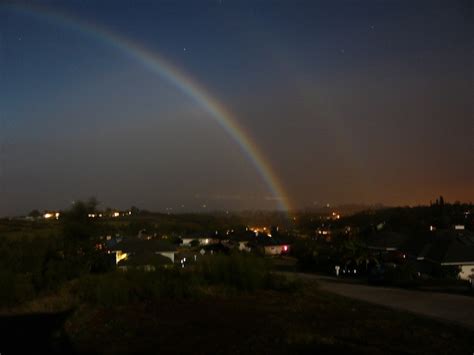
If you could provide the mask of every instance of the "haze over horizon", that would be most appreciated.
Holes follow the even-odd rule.
[[[473,6],[471,1],[368,2],[334,1],[215,1],[188,2],[110,1],[95,2],[27,1],[0,3],[0,216],[26,213],[32,209],[65,209],[73,200],[95,196],[106,206],[127,208],[133,205],[154,211],[177,210],[207,210],[278,209],[283,196],[278,196],[252,162],[256,155],[244,151],[235,131],[226,132],[189,88],[152,71],[125,48],[118,48],[93,28],[100,28],[162,57],[205,90],[215,103],[225,107],[261,154],[275,181],[279,181],[292,207],[298,209],[317,204],[363,204],[408,205],[427,204],[441,194],[448,201],[474,202],[474,84],[474,27]],[[88,25],[72,25],[73,18]]]

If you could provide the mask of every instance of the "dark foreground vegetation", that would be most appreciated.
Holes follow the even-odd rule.
[[[472,351],[472,332],[463,329],[333,296],[308,286],[297,294],[291,294],[267,290],[225,297],[216,295],[200,299],[182,300],[167,300],[147,305],[142,304],[110,308],[83,308],[70,320],[66,326],[73,342],[79,351],[112,353],[131,350],[147,353],[190,353],[207,354],[211,353],[232,354],[250,353],[257,354],[331,353],[388,354],[408,353],[415,354],[444,353],[458,354]]]
[[[2,332],[2,353],[24,353],[33,342],[37,350],[52,353],[95,353],[99,354],[130,353],[175,353],[219,354],[262,353],[282,354],[347,353],[373,354],[400,353],[424,354],[435,353],[458,354],[472,351],[474,333],[470,330],[340,297],[320,291],[315,284],[292,281],[271,272],[270,265],[263,259],[241,254],[235,254],[228,256],[209,256],[189,269],[158,269],[152,272],[136,271],[115,271],[98,274],[88,274],[64,283],[57,289],[33,300],[4,310],[4,316],[0,317],[0,328]]]
[[[466,329],[340,297],[320,291],[315,284],[293,284],[281,280],[275,285],[268,284],[266,279],[235,279],[229,282],[217,276],[217,283],[198,277],[199,283],[187,284],[193,275],[159,272],[137,274],[113,273],[83,280],[66,285],[57,293],[18,308],[17,312],[29,311],[29,319],[0,318],[4,335],[10,336],[3,339],[4,353],[23,353],[33,341],[38,351],[46,350],[50,353],[150,353],[177,354],[188,353],[207,354],[211,353],[228,354],[254,353],[291,354],[337,353],[376,354],[430,354],[434,353],[457,354],[472,352],[474,333]],[[70,309],[64,312],[37,315],[31,311],[63,309]],[[251,290],[243,290],[234,283],[252,285]],[[21,330],[12,335],[12,325]],[[61,328],[57,322],[64,322]]]
[[[168,217],[145,214],[117,219],[91,219],[86,216],[96,212],[97,201],[91,200],[86,203],[78,202],[71,210],[62,212],[59,220],[44,221],[38,218],[29,221],[13,220],[0,221],[0,354],[29,353],[32,345],[37,353],[83,353],[112,354],[116,353],[279,354],[351,353],[376,354],[396,353],[421,354],[443,353],[450,354],[472,353],[474,349],[474,334],[472,330],[336,296],[319,290],[316,284],[286,278],[275,272],[277,268],[334,274],[334,265],[341,265],[341,270],[357,270],[357,276],[367,277],[369,265],[380,263],[382,259],[366,248],[364,236],[367,228],[380,222],[372,214],[353,217],[364,220],[351,226],[351,233],[338,232],[339,219],[335,221],[329,238],[304,237],[305,233],[328,223],[328,218],[317,218],[307,231],[301,218],[293,227],[301,233],[291,241],[291,251],[284,257],[224,248],[200,255],[200,246],[193,243],[181,249],[188,254],[197,253],[199,257],[185,264],[178,262],[153,265],[148,271],[138,268],[118,269],[114,255],[99,247],[103,242],[100,236],[111,234],[136,235],[147,229],[150,235],[168,235],[166,242],[180,241],[179,234],[168,234],[175,230],[185,233],[207,230],[246,229],[244,222],[234,217],[190,216]],[[393,285],[413,287],[420,279],[407,258],[403,258],[398,267],[384,275]],[[439,271],[445,281],[458,282],[447,268]],[[382,221],[389,225],[394,217],[387,218],[382,211]],[[439,282],[434,277],[422,282]],[[279,230],[272,228],[273,239]]]

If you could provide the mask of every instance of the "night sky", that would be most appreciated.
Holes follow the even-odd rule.
[[[97,37],[57,20],[60,14],[101,27],[158,54],[191,77],[234,116],[254,142],[282,184],[294,208],[330,203],[381,203],[389,205],[426,204],[441,194],[449,201],[474,201],[474,21],[472,1],[230,1],[82,1],[72,1],[0,2],[0,215],[26,214],[29,210],[66,208],[74,199],[96,196],[106,206],[125,208],[135,205],[160,212],[172,207],[174,212],[208,209],[274,209],[278,200],[233,138],[223,130],[202,106],[164,77],[160,77],[134,58]]]

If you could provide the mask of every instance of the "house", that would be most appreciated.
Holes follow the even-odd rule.
[[[175,256],[177,249],[177,247],[171,243],[164,240],[158,239],[139,239],[135,237],[126,238],[121,241],[114,246],[110,251],[116,253],[116,260],[117,264],[122,260],[126,259],[133,255],[137,255],[146,252],[151,252],[155,254],[160,255],[169,259],[173,264],[175,261]]]
[[[289,253],[290,249],[290,241],[286,240],[282,238],[266,237],[255,237],[253,241],[249,242],[247,245],[252,249],[258,250],[266,256],[274,256],[281,255]]]
[[[230,250],[231,249],[222,243],[214,243],[216,244],[211,244],[203,246],[200,251],[201,254],[206,254],[210,253],[211,254],[220,253],[225,254],[229,254]]]
[[[322,227],[323,228],[318,228],[316,231],[316,237],[327,241],[331,241],[333,232],[332,231],[330,228],[326,228]]]
[[[191,246],[192,242],[195,241],[199,242],[199,245],[204,246],[202,245],[207,245],[217,243],[219,243],[220,240],[217,233],[193,233],[195,234],[190,234],[181,238],[182,240],[182,246]]]
[[[105,244],[105,249],[111,250],[115,248],[122,240],[123,239],[122,237],[118,235],[113,237],[110,235],[109,235],[105,237],[104,245]],[[104,237],[100,237],[101,241]]]
[[[134,269],[135,270],[141,270],[149,272],[154,271],[159,267],[165,267],[173,264],[169,258],[159,254],[149,251],[141,251],[126,258],[119,261],[117,266],[119,270],[126,271]]]
[[[427,264],[434,264],[443,267],[459,267],[458,278],[465,280],[474,280],[474,233],[464,230],[459,229],[457,230],[446,230],[437,232],[430,241],[425,244],[416,257],[419,262]]]
[[[381,230],[383,231],[378,231],[370,235],[366,241],[367,247],[371,260],[378,260],[379,262],[399,264],[404,263],[407,256],[407,245],[414,240],[405,234],[391,231]]]
[[[229,243],[229,244],[240,251],[245,251],[250,252],[251,248],[249,247],[249,243],[256,240],[257,237],[253,231],[241,231],[243,232],[233,233],[230,238]]]
[[[383,231],[372,234],[368,239],[367,242],[368,249],[381,252],[389,252],[400,251],[403,249],[408,237],[407,235],[395,232],[389,231]]]
[[[276,244],[272,244],[266,245],[264,247],[264,254],[273,256],[276,255],[281,255],[289,252],[289,245],[280,243],[274,243]]]

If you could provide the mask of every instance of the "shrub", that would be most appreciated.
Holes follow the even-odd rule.
[[[130,301],[131,286],[129,281],[125,279],[124,275],[120,275],[120,273],[109,273],[111,274],[97,276],[95,275],[89,275],[80,279],[79,284],[78,294],[81,299],[89,303],[98,304],[105,306],[113,306],[125,304]]]
[[[27,275],[21,274],[17,274],[10,271],[2,270],[4,271],[0,271],[0,306],[5,307],[16,305],[33,298],[35,294],[33,285],[31,281],[31,277]]]
[[[193,240],[189,243],[190,247],[193,247],[194,248],[199,246],[200,245],[200,241],[196,239],[194,240]]]
[[[277,291],[288,291],[292,292],[300,290],[302,284],[301,280],[296,278],[290,279],[284,275],[278,274],[269,273],[265,280],[265,288]]]
[[[125,272],[117,271],[104,274],[92,275],[88,275],[80,278],[77,287],[77,293],[83,301],[93,304],[98,304],[104,306],[114,306],[137,302],[151,302],[163,298],[189,298],[199,295],[198,285],[192,273],[182,272],[179,270],[172,270],[161,269],[152,272],[136,271],[129,271]]]
[[[418,285],[417,274],[414,264],[410,263],[406,263],[392,268],[386,268],[384,274],[385,282],[390,284],[395,285],[402,287],[415,287]]]
[[[269,266],[265,259],[238,253],[229,255],[211,255],[204,257],[192,268],[182,270],[178,268],[168,269],[159,268],[155,271],[149,272],[137,270],[123,272],[117,271],[101,274],[91,274],[80,278],[76,286],[76,292],[81,300],[93,304],[98,304],[104,306],[114,306],[138,302],[151,302],[166,298],[190,298],[202,296],[205,286],[220,286],[239,291],[253,291],[259,289],[288,290],[294,290],[299,287],[297,281],[290,281],[284,276],[271,273]]]
[[[249,291],[265,287],[269,277],[269,269],[267,264],[264,259],[255,256],[236,253],[229,256],[223,255],[207,256],[203,258],[197,263],[196,268],[199,275],[209,284],[219,284],[233,287],[239,290],[244,290]]]

